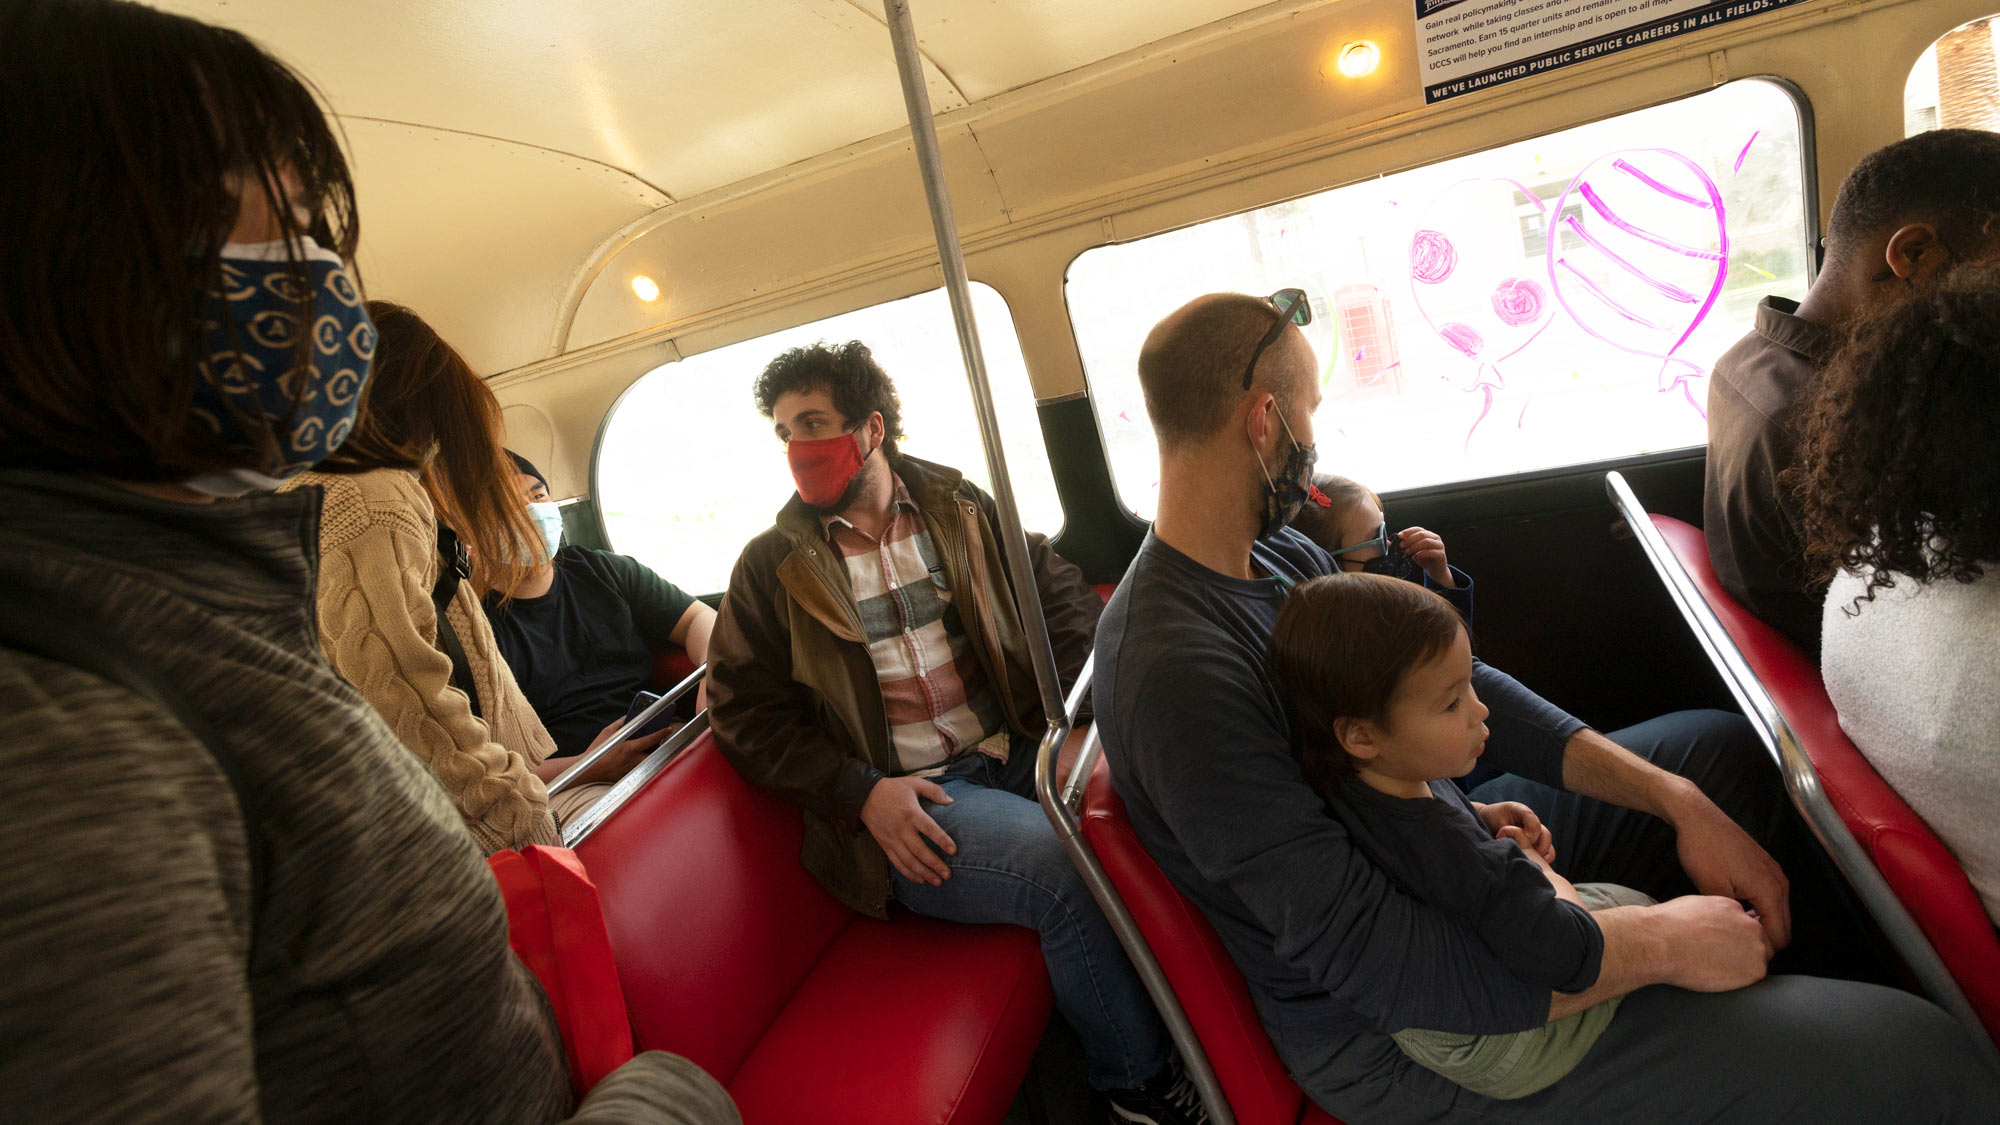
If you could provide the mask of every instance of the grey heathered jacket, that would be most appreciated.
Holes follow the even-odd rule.
[[[571,1110],[566,1063],[545,995],[507,945],[505,912],[488,869],[441,787],[321,656],[314,615],[317,491],[203,505],[154,500],[83,478],[9,470],[0,474],[0,579],[110,620],[244,764],[264,867],[253,954],[244,821],[214,757],[171,717],[127,691],[73,668],[0,648],[0,786],[10,800],[0,835],[0,1119],[34,1121],[558,1122]],[[593,1122],[735,1122],[726,1094],[690,1063],[652,1052],[605,1079],[573,1120]]]

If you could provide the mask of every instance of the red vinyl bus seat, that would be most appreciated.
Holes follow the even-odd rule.
[[[677,645],[672,645],[654,654],[650,685],[653,690],[663,692],[677,685],[694,673],[696,666],[684,648]]]
[[[1716,579],[1700,529],[1670,517],[1655,515],[1650,518],[1797,737],[1835,809],[1937,953],[1990,1033],[2000,1040],[2000,937],[1955,857],[1862,756],[1841,728],[1817,668],[1794,644],[1733,600]]]
[[[1200,910],[1177,890],[1138,840],[1101,757],[1087,783],[1080,827],[1172,987],[1240,1125],[1339,1125],[1307,1098],[1285,1070],[1260,1023],[1243,977]]]
[[[639,1048],[672,1050],[696,1062],[730,1089],[747,1125],[875,1125],[879,1122],[996,1125],[1005,1117],[1045,1028],[1053,1001],[1036,934],[1018,927],[957,925],[903,914],[886,923],[856,914],[828,895],[799,865],[803,823],[797,808],[742,781],[706,732],[576,848],[599,890]]]

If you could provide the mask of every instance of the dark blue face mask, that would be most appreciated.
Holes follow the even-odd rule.
[[[1399,539],[1391,538],[1387,541],[1383,554],[1362,562],[1362,572],[1383,575],[1419,584],[1424,584],[1424,575],[1420,566],[1404,550]]]
[[[225,245],[222,250],[222,288],[208,296],[206,354],[195,390],[193,412],[232,445],[254,448],[245,424],[272,426],[278,442],[279,463],[266,469],[236,471],[188,482],[193,488],[219,495],[236,495],[253,488],[269,488],[325,459],[344,441],[356,419],[361,391],[370,373],[377,338],[360,294],[340,257],[302,236],[296,249],[281,242]],[[300,362],[298,344],[301,333],[310,340],[305,364]]]

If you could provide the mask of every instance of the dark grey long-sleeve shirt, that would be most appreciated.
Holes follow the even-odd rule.
[[[1519,977],[1470,927],[1404,889],[1365,854],[1302,779],[1288,749],[1289,732],[1278,693],[1265,668],[1265,649],[1286,592],[1300,580],[1334,571],[1332,559],[1302,536],[1286,531],[1256,546],[1255,562],[1272,577],[1243,581],[1213,572],[1149,535],[1099,625],[1094,697],[1114,783],[1126,803],[1138,837],[1175,884],[1203,910],[1246,977],[1268,1031],[1281,1043],[1336,1043],[1374,1035],[1383,1049],[1363,1053],[1383,1067],[1399,1056],[1385,1032],[1411,1026],[1479,1034],[1513,1032],[1546,1022],[1550,986]],[[1500,767],[1559,787],[1566,741],[1583,725],[1497,670],[1479,664],[1473,683],[1491,713],[1488,758]],[[1602,939],[1591,923],[1573,932],[1574,948],[1551,953],[1581,966],[1564,984],[1577,989],[1595,982]]]
[[[1395,885],[1471,929],[1518,979],[1550,989],[1578,993],[1595,981],[1603,947],[1601,932],[1582,906],[1557,900],[1549,879],[1512,841],[1496,839],[1477,815],[1468,797],[1450,781],[1432,781],[1430,798],[1402,798],[1383,793],[1350,776],[1328,802],[1328,808],[1365,855],[1388,875]]]

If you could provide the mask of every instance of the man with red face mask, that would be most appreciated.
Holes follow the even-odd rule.
[[[1112,1122],[1184,1123],[1206,1120],[1142,985],[1031,793],[1033,757],[1046,722],[991,498],[952,469],[899,453],[900,407],[893,385],[863,343],[795,349],[774,359],[755,384],[756,403],[784,444],[798,490],[768,530],[749,542],[735,568],[709,650],[710,718],[720,748],[745,778],[802,806],[807,825],[801,862],[837,899],[880,919],[892,898],[918,914],[964,922],[1016,924],[1039,930],[1057,1005],[1082,1038],[1090,1082],[1110,1099]],[[1030,555],[1059,670],[1067,686],[1088,656],[1101,606],[1079,571],[1031,534]]]

